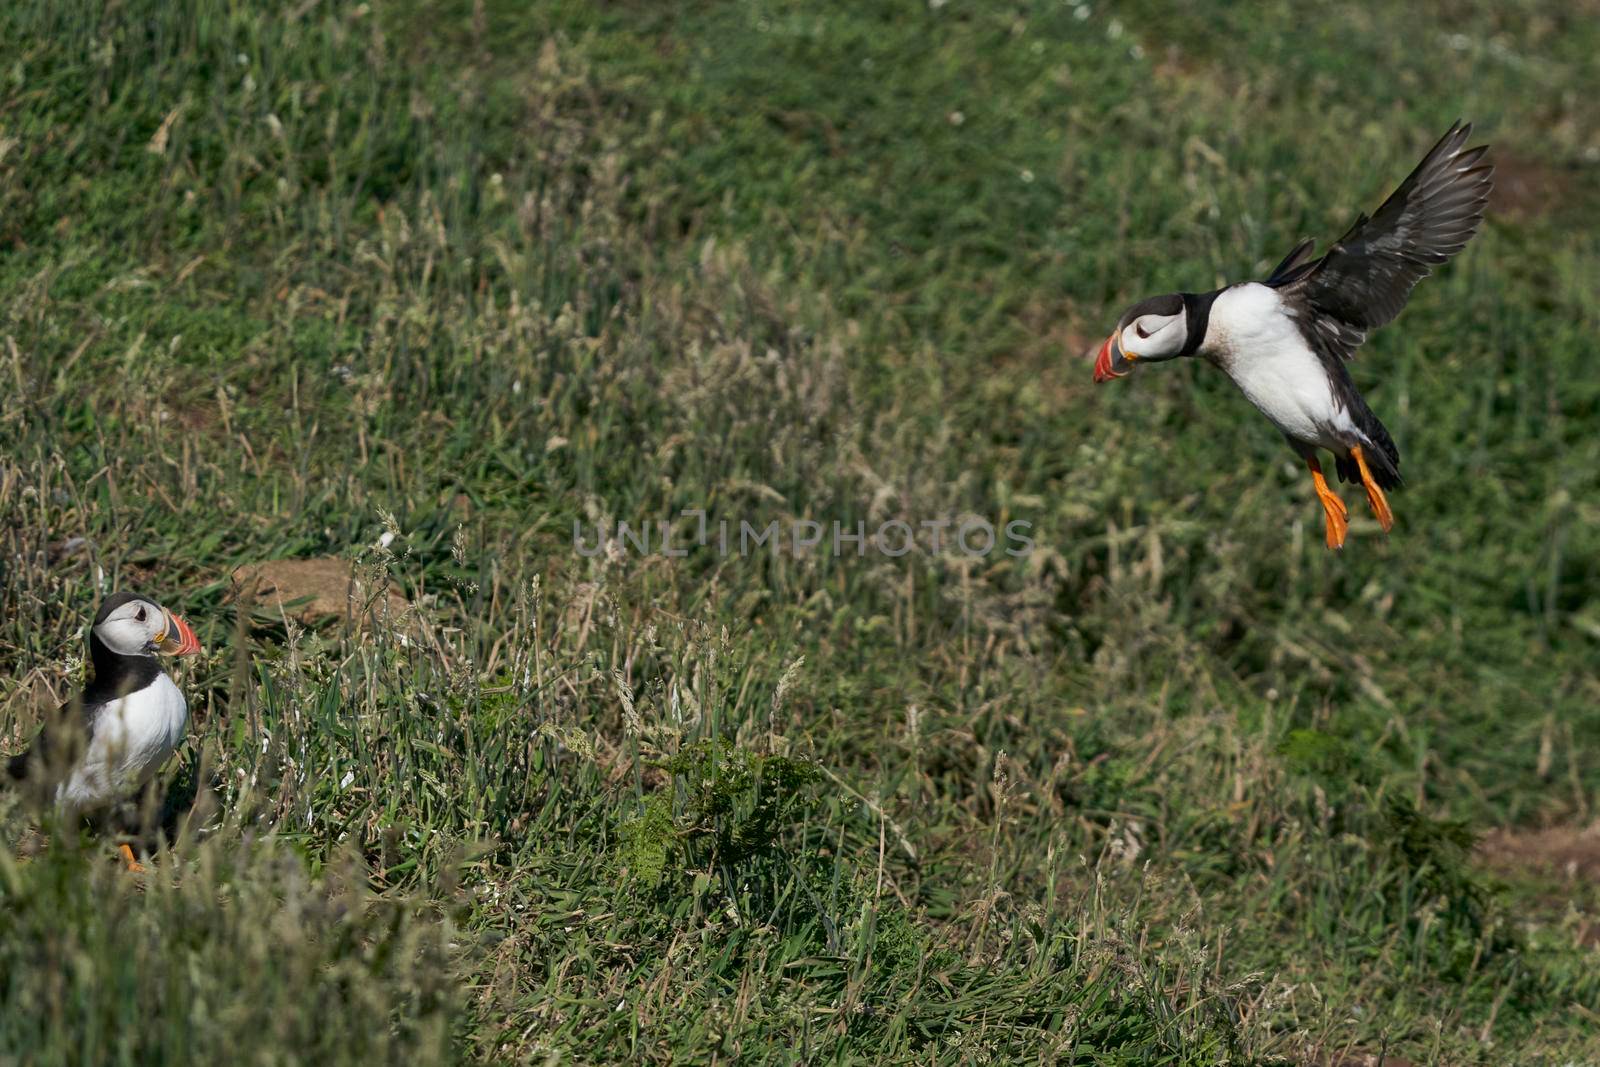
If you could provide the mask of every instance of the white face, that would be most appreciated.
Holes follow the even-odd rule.
[[[1140,359],[1157,359],[1175,357],[1183,348],[1187,339],[1186,315],[1181,313],[1171,315],[1147,314],[1137,317],[1122,329],[1118,342],[1124,354]]]
[[[158,605],[144,599],[134,599],[118,607],[94,628],[95,635],[114,653],[131,656],[152,654],[161,639],[167,632],[169,623],[166,615]]]

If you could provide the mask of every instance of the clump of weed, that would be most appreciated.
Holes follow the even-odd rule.
[[[1326,784],[1336,784],[1345,781],[1352,767],[1352,759],[1348,746],[1340,739],[1315,729],[1303,728],[1293,730],[1279,743],[1278,752],[1284,759],[1290,770],[1309,775]]]
[[[1415,902],[1411,919],[1430,914],[1450,928],[1476,939],[1482,937],[1491,925],[1494,897],[1467,863],[1477,835],[1465,820],[1429,816],[1404,797],[1390,797],[1382,817],[1383,839],[1388,857],[1405,875],[1403,886]],[[1492,939],[1494,948],[1508,947],[1499,934]]]
[[[654,888],[660,885],[676,850],[678,830],[673,818],[670,795],[657,792],[645,798],[638,814],[625,820],[619,828],[619,856],[621,864],[631,877],[644,886]]]
[[[815,808],[820,771],[807,761],[774,754],[759,754],[714,738],[693,744],[655,765],[672,776],[672,790],[645,797],[640,812],[619,826],[622,864],[647,887],[659,887],[668,876],[719,875],[726,886],[759,867],[784,860],[785,842]]]

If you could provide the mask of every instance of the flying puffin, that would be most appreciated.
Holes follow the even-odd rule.
[[[1094,373],[1096,383],[1124,376],[1138,365],[1197,355],[1222,369],[1286,438],[1307,465],[1325,514],[1327,546],[1342,548],[1348,531],[1347,508],[1325,481],[1317,449],[1333,453],[1340,482],[1361,483],[1376,519],[1387,533],[1394,522],[1384,491],[1401,485],[1398,451],[1388,432],[1357,391],[1345,366],[1369,333],[1396,318],[1418,280],[1460,251],[1477,231],[1491,188],[1492,165],[1481,161],[1488,146],[1465,148],[1472,126],[1457,121],[1370,219],[1365,214],[1320,258],[1308,259],[1315,243],[1308,239],[1297,245],[1265,280],[1244,282],[1206,293],[1177,293],[1148,298],[1130,306],[1099,350]]]
[[[155,657],[158,652],[179,656],[199,653],[202,646],[185,620],[147,599],[128,592],[117,592],[103,601],[88,636],[94,675],[78,699],[64,705],[27,751],[6,761],[7,777],[39,786],[42,794],[73,817],[105,809],[135,792],[155,775],[183,738],[188,718],[186,699]],[[131,871],[142,870],[126,842],[118,848]]]

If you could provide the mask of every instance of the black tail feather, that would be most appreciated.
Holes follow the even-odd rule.
[[[1381,489],[1388,490],[1396,489],[1404,483],[1399,471],[1399,452],[1386,428],[1369,409],[1353,411],[1359,428],[1374,447],[1366,447],[1362,450],[1370,472]],[[1352,454],[1335,457],[1337,474],[1341,483],[1361,484],[1360,467]]]

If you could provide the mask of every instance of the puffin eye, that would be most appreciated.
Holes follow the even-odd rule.
[[[1136,322],[1135,327],[1136,335],[1141,339],[1145,339],[1150,336],[1149,332],[1144,329],[1141,323]]]
[[[147,621],[146,620],[147,613],[145,608],[141,605],[136,616],[136,621],[141,622]]]

